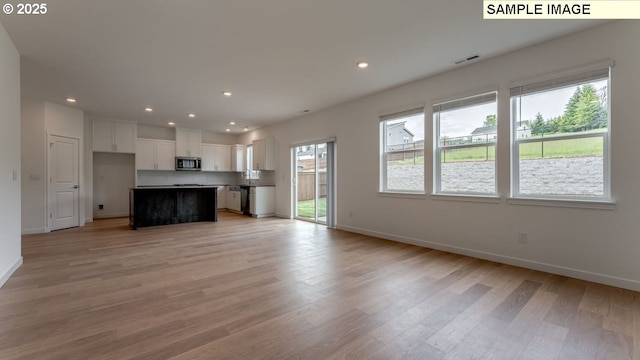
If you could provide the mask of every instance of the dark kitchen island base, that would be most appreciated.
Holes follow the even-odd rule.
[[[164,187],[139,187],[130,189],[129,198],[130,202],[129,211],[129,225],[134,229],[142,227],[192,222],[211,221],[217,221],[217,187],[207,186],[168,186]]]

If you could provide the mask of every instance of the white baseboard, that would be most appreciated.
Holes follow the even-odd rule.
[[[255,218],[262,218],[269,217],[273,217],[276,215],[273,213],[268,213],[266,214],[252,214],[251,216]]]
[[[640,291],[640,282],[635,280],[617,277],[556,265],[519,258],[454,246],[418,239],[380,232],[354,227],[339,225],[338,229],[399,242],[473,257],[530,269],[574,278],[598,283],[627,289],[635,291]]]
[[[46,231],[46,230],[43,226],[42,228],[38,228],[22,229],[21,235],[39,234],[47,232]]]
[[[129,215],[129,213],[127,212],[125,213],[107,213],[94,215],[93,219],[115,218],[120,217],[128,217]]]
[[[19,257],[9,269],[8,269],[2,274],[0,274],[0,289],[16,270],[22,265],[23,261],[23,257]]]

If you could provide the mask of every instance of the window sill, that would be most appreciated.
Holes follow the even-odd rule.
[[[507,198],[507,204],[518,205],[533,206],[556,207],[576,208],[602,210],[616,210],[616,203],[609,201],[585,200],[568,200],[554,199],[532,198]]]
[[[384,191],[380,191],[379,190],[378,195],[382,197],[406,198],[411,199],[426,199],[426,194],[424,193],[416,193],[402,192]]]
[[[451,194],[439,193],[437,194],[431,194],[430,198],[434,200],[447,201],[477,202],[480,203],[493,203],[497,204],[501,202],[502,198],[496,194],[495,196],[489,195],[480,195],[458,194]]]

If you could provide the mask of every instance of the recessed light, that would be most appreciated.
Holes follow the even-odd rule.
[[[243,129],[243,131],[248,131],[249,130],[248,126],[245,126]]]
[[[309,113],[311,111],[307,109],[306,109],[301,112],[305,113]]]
[[[195,117],[195,114],[191,113],[190,114],[189,112],[188,117],[193,118]]]
[[[222,94],[225,96],[229,97],[233,94],[229,91],[224,91]]]
[[[237,124],[233,121],[229,122],[230,125],[234,125]]]
[[[169,127],[170,126],[174,126],[176,124],[173,122],[168,122]]]
[[[67,98],[66,101],[71,103],[75,103],[76,101],[76,99],[72,98]]]
[[[148,107],[146,107],[145,110],[147,112],[151,112],[154,110],[152,108]]]
[[[367,62],[361,61],[357,63],[358,68],[359,68],[363,69],[368,67],[370,65]]]
[[[232,130],[228,128],[225,129],[226,132],[230,132]]]

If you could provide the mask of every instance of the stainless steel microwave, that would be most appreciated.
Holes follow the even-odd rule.
[[[201,158],[197,157],[176,157],[175,162],[175,171],[201,171]]]

